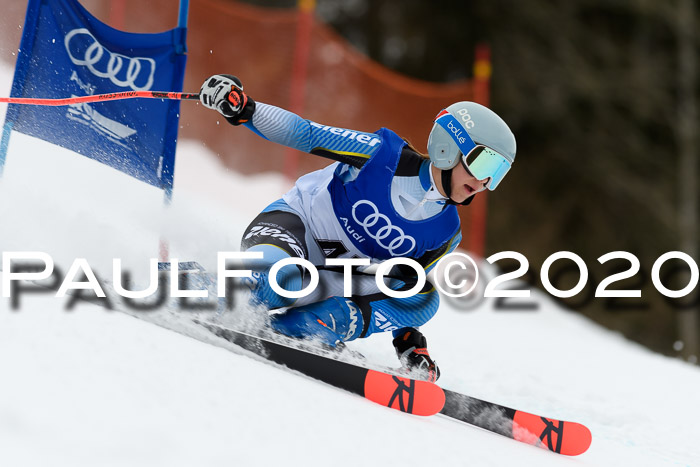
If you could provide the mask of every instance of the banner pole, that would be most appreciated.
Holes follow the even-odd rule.
[[[178,28],[187,29],[189,7],[189,0],[180,0],[179,3],[178,24]],[[166,237],[162,235],[159,242],[159,253],[160,261],[164,262],[169,259],[169,242]],[[167,210],[172,203],[173,196],[174,174],[169,180],[169,184],[164,187],[164,205]],[[199,100],[199,94],[184,94],[188,96],[183,99],[194,99]],[[185,53],[184,46],[183,49],[178,51],[178,53]]]
[[[183,28],[187,28],[188,18],[189,4],[189,0],[180,0],[179,4],[178,27]]]
[[[13,122],[11,121],[6,121],[3,127],[2,133],[2,137],[0,141],[0,179],[2,178],[5,164],[6,160],[6,155],[8,150],[11,132],[12,132]]]

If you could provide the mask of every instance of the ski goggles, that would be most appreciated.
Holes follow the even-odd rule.
[[[486,146],[475,143],[467,132],[454,116],[444,109],[438,116],[435,121],[448,133],[457,145],[461,153],[460,160],[466,171],[479,180],[489,179],[486,186],[489,190],[495,190],[511,167],[511,161],[507,157],[492,149]]]

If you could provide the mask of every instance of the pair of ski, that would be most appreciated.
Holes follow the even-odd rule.
[[[217,336],[266,359],[331,385],[359,395],[381,405],[404,412],[424,416],[434,415],[439,413],[458,420],[522,442],[544,448],[556,453],[572,456],[583,454],[591,445],[591,431],[582,424],[548,418],[513,409],[441,388],[434,383],[397,376],[385,372],[373,370],[312,353],[261,337],[254,336],[210,322],[194,320]]]
[[[449,417],[522,442],[544,448],[556,453],[572,456],[581,454],[589,448],[592,439],[590,430],[582,424],[548,418],[513,409],[441,388],[433,383],[393,375],[387,372],[373,370],[312,353],[261,337],[250,335],[212,322],[195,319],[195,323],[202,326],[215,335],[266,359],[331,385],[359,395],[381,405],[404,412],[417,415],[428,416],[440,413]],[[213,283],[211,278],[197,262],[179,264],[180,273],[199,280],[202,286],[211,288]],[[158,270],[167,271],[171,265],[160,262]],[[43,283],[36,284],[46,287]]]

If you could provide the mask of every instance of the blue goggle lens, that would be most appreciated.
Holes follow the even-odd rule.
[[[465,167],[473,176],[479,180],[490,179],[486,186],[490,190],[494,190],[498,185],[510,169],[511,163],[503,156],[497,152],[489,148],[482,146],[478,146],[466,155],[462,155],[462,162]]]

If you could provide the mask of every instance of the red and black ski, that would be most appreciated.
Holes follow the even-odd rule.
[[[259,337],[250,335],[212,323],[196,320],[215,335],[269,360],[331,385],[359,395],[384,406],[415,415],[429,416],[439,413],[445,403],[445,393],[440,387],[430,382],[400,377],[386,373],[365,368],[312,353]]]
[[[440,413],[450,417],[507,437],[561,454],[574,456],[584,453],[589,447],[593,438],[590,431],[586,426],[578,423],[548,418],[513,409],[448,390],[444,390],[446,397],[446,403]]]
[[[392,375],[393,370],[376,371],[309,352],[287,345],[227,328],[218,324],[195,319],[194,321],[215,335],[264,358],[334,386],[362,396],[381,405],[412,414],[427,416],[439,413],[452,418],[522,442],[544,448],[556,453],[573,456],[581,454],[589,448],[592,439],[590,430],[582,424],[544,417],[513,409],[441,388],[433,383]],[[153,322],[170,329],[178,330],[173,323]],[[204,270],[196,263],[181,263],[180,269],[184,270],[183,264],[197,266],[199,272]],[[185,334],[200,338],[182,329],[178,329]]]
[[[362,396],[379,404],[405,412],[425,416],[440,413],[449,417],[525,443],[544,448],[556,453],[572,456],[583,454],[591,445],[591,431],[582,424],[549,418],[520,411],[441,388],[433,383],[396,376],[386,372],[372,370],[306,351],[234,330],[213,323],[196,320],[215,335],[269,360],[334,386]]]

